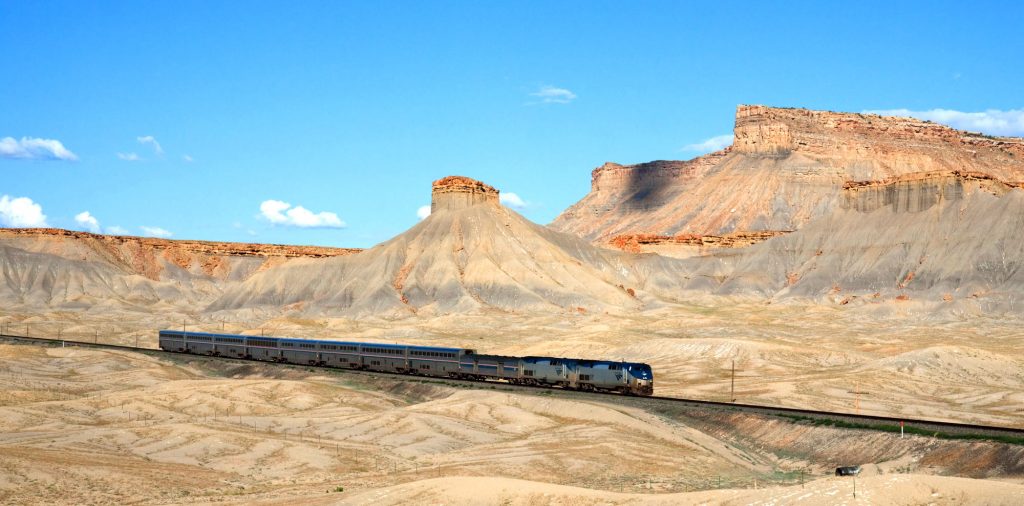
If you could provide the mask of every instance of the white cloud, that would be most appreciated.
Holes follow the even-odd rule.
[[[194,160],[190,155],[186,154],[184,154],[181,159],[187,163],[192,163],[195,161]]]
[[[907,116],[943,124],[958,129],[1000,136],[1024,136],[1024,108],[1020,109],[1003,110],[989,109],[983,112],[966,112],[944,109],[936,109],[917,111],[906,109],[875,110],[863,111],[867,113],[888,116]]]
[[[30,198],[24,197],[11,198],[7,194],[0,197],[0,224],[6,227],[21,228],[48,227],[46,217],[43,213],[40,205],[33,202]]]
[[[141,159],[138,154],[134,153],[135,152],[129,153],[121,153],[119,152],[115,154],[120,159],[126,161],[140,161]]]
[[[173,233],[165,229],[158,227],[140,226],[139,228],[142,230],[145,236],[164,238],[171,237]]]
[[[31,159],[59,160],[74,161],[78,160],[78,156],[64,147],[59,140],[23,137],[20,141],[10,137],[5,137],[0,140],[0,158]]]
[[[122,227],[115,225],[116,226],[107,227],[105,230],[106,233],[112,235],[127,235],[129,231]]]
[[[430,216],[432,209],[431,205],[425,205],[418,208],[416,213],[418,218],[421,220],[423,220]]]
[[[99,234],[102,231],[98,220],[87,211],[83,211],[75,216],[74,218],[76,222],[90,232]]]
[[[303,228],[343,228],[347,225],[334,213],[326,211],[315,213],[301,206],[292,207],[289,203],[276,200],[266,200],[260,204],[260,211],[262,216],[273,224]]]
[[[516,193],[508,192],[502,192],[499,197],[500,202],[505,205],[517,209],[522,209],[526,207],[527,203],[520,198]]]
[[[542,103],[555,103],[566,104],[577,98],[577,95],[567,89],[550,86],[543,86],[537,91],[529,95],[540,99]]]
[[[712,137],[701,142],[687,145],[682,148],[682,151],[688,151],[706,153],[721,150],[733,143],[734,136],[731,134]]]
[[[137,137],[137,141],[141,144],[147,144],[152,146],[156,155],[163,156],[164,152],[159,142],[152,136],[148,135],[149,136],[141,136]]]

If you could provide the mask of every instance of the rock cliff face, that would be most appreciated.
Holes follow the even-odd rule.
[[[154,280],[159,280],[165,264],[170,263],[182,269],[195,271],[210,276],[225,277],[234,258],[253,258],[258,262],[269,259],[299,258],[304,257],[317,258],[352,254],[361,250],[356,249],[309,246],[220,242],[189,240],[173,240],[158,238],[105,235],[59,229],[28,228],[24,229],[0,229],[0,245],[47,253],[72,259],[109,261],[130,271]]]
[[[977,174],[956,171],[907,174],[881,180],[850,183],[844,188],[842,203],[833,213],[812,221],[798,231],[738,250],[714,252],[707,257],[690,259],[689,289],[705,293],[758,295],[772,299],[807,298],[843,304],[854,302],[915,302],[955,308],[968,301],[973,309],[1020,312],[1023,308],[1014,302],[1024,293],[1024,243],[1024,192],[1018,184],[1010,184]]]
[[[675,236],[668,236],[648,234],[630,234],[615,236],[609,240],[608,245],[621,250],[632,253],[655,253],[666,256],[680,258],[708,255],[721,249],[743,248],[787,233],[790,231],[762,231],[760,232],[742,232],[727,234],[719,236],[690,234],[682,234]]]
[[[56,229],[0,229],[0,270],[4,275],[0,280],[0,301],[9,309],[22,307],[32,309],[132,308],[136,310],[175,306],[190,311],[203,307],[229,284],[242,280],[255,273],[301,258],[318,258],[351,254],[359,250],[333,248],[196,241],[103,235]]]
[[[561,214],[550,226],[557,230],[574,233],[601,244],[623,234],[647,234],[673,236],[681,234],[715,235],[769,231],[797,230],[813,219],[823,216],[842,205],[844,185],[923,173],[970,173],[1013,184],[1024,179],[1024,139],[996,138],[960,131],[916,119],[759,106],[738,106],[732,147],[684,162],[661,161],[627,166],[609,163],[593,171],[591,193]]]
[[[474,179],[461,176],[449,176],[432,182],[432,198],[431,207],[432,213],[442,210],[455,210],[481,204],[499,205],[499,191],[494,188]]]

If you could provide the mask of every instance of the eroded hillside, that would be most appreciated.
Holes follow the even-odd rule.
[[[877,181],[918,173],[951,173],[958,171],[982,175],[1011,184],[1024,181],[1024,139],[998,138],[960,131],[912,118],[881,117],[877,115],[740,105],[737,109],[733,145],[724,150],[687,161],[660,161],[634,165],[608,163],[592,171],[592,192],[558,216],[550,226],[603,244],[615,236],[642,234],[677,236],[681,234],[718,235],[754,232],[793,231],[841,207],[844,185],[853,182]]]

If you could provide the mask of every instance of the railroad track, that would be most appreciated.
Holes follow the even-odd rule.
[[[658,403],[669,408],[688,408],[726,412],[739,412],[789,420],[795,423],[836,426],[843,428],[873,430],[898,433],[902,422],[905,433],[952,439],[976,439],[991,440],[1024,446],[1024,428],[998,426],[870,415],[769,406],[741,403],[654,396],[639,397],[616,394],[589,392],[525,385],[513,385],[509,383],[409,375],[379,371],[355,370],[324,368],[331,371],[407,379],[441,384],[486,385],[504,390],[541,390],[547,392],[557,392],[589,398],[600,396],[602,400],[616,400],[617,402],[650,408],[652,403]],[[52,346],[56,345],[120,350],[193,359],[223,360],[264,363],[268,362],[228,357],[218,357],[170,352],[156,348],[150,348],[82,341],[0,334],[0,339],[8,342]],[[272,364],[279,366],[298,368],[315,367],[301,364]]]

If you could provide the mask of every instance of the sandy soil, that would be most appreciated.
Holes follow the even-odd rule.
[[[916,475],[892,476],[870,476],[857,479],[855,496],[853,478],[828,478],[816,480],[803,485],[754,489],[734,489],[668,494],[627,494],[499,478],[466,478],[458,477],[426,480],[362,493],[335,502],[339,504],[391,505],[408,504],[465,505],[493,504],[510,505],[701,505],[710,504],[733,505],[769,505],[790,504],[831,506],[848,505],[964,505],[968,504],[1017,505],[1024,496],[1023,485],[960,478]]]
[[[634,315],[571,313],[561,315],[533,316],[508,313],[487,313],[393,320],[332,318],[306,319],[242,312],[220,314],[201,320],[150,314],[84,318],[73,314],[0,316],[13,332],[43,335],[109,342],[155,346],[157,328],[182,328],[183,321],[189,329],[303,337],[464,346],[491,353],[536,354],[644,361],[653,364],[658,395],[717,400],[730,399],[732,364],[736,367],[735,396],[739,402],[1024,427],[1024,359],[1018,351],[1024,346],[1018,319],[915,312],[913,304],[888,303],[857,307],[790,304],[756,304],[737,300],[730,305],[717,298],[705,305],[692,302]]]
[[[918,502],[955,503],[961,497],[999,505],[1023,491],[1024,448],[989,442],[940,441],[921,437],[898,439],[889,434],[812,426],[735,414],[646,411],[623,403],[558,392],[515,392],[268,364],[231,363],[205,358],[148,356],[140,353],[0,344],[0,378],[6,386],[0,399],[0,502],[15,504],[206,503],[561,504],[783,503],[799,500],[814,504],[838,504],[851,482],[828,477],[836,464],[864,463],[864,497],[872,504]],[[987,478],[985,482],[950,478],[938,474]]]

